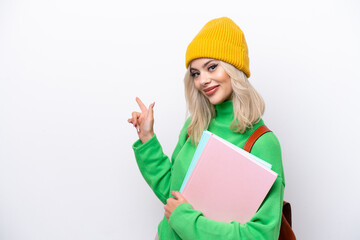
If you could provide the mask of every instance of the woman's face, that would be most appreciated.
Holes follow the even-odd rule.
[[[207,58],[200,58],[192,61],[190,65],[190,73],[193,78],[195,86],[198,90],[208,98],[211,104],[215,105],[231,99],[232,94],[232,90],[231,81],[229,76],[222,67],[219,60]]]

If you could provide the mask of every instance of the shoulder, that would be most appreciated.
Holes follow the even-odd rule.
[[[191,117],[188,117],[185,122],[181,130],[181,134],[186,134],[187,136],[187,129],[190,124],[192,120]]]
[[[280,142],[276,136],[273,132],[268,132],[259,137],[259,138],[255,143],[252,148],[251,153],[260,158],[264,160],[272,165],[272,169],[280,175],[282,176],[283,174],[282,158]]]
[[[272,132],[270,127],[269,126],[270,132],[267,132],[260,136],[254,144],[251,153],[253,153],[253,151],[262,150],[260,151],[272,150],[276,149],[280,151],[280,144],[278,139],[274,133]],[[256,131],[260,128],[265,126],[265,122],[261,119],[255,124],[254,124],[252,128],[245,132],[245,134],[244,134],[247,140],[248,138],[256,132],[257,132],[255,135],[260,134]]]
[[[191,117],[188,117],[185,122],[180,132],[179,137],[179,142],[183,142],[183,143],[187,140],[188,136],[188,134],[187,129],[191,122]]]
[[[179,135],[177,144],[174,150],[172,157],[172,161],[174,161],[178,154],[181,150],[185,144],[188,138],[187,129],[187,128],[191,122],[191,118],[189,116],[185,122],[181,130]]]
[[[187,118],[184,124],[184,128],[185,126],[187,128],[190,124],[192,120],[191,116]]]
[[[280,142],[279,141],[275,134],[271,131],[269,132],[268,132],[259,137],[257,141],[254,144],[253,149],[255,152],[257,148],[258,149],[262,151],[279,151],[281,152]]]

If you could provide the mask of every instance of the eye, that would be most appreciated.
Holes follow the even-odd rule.
[[[208,70],[210,71],[214,71],[218,65],[219,64],[214,64],[210,66],[209,66]]]
[[[195,77],[199,76],[199,72],[192,72],[191,75],[193,78],[197,78]]]

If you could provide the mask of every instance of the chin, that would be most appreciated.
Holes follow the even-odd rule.
[[[216,98],[212,99],[213,98],[209,98],[209,100],[212,105],[216,105],[221,103],[225,101],[226,100]]]
[[[211,104],[214,105],[216,105],[232,99],[232,95],[230,94],[226,94],[222,92],[216,92],[214,95],[210,96],[206,96]]]

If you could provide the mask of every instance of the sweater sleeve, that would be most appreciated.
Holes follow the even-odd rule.
[[[160,201],[166,204],[166,201],[170,194],[170,185],[171,181],[172,166],[176,157],[180,151],[186,140],[187,128],[189,122],[188,118],[180,133],[178,142],[176,146],[172,155],[171,161],[163,152],[162,148],[158,140],[156,134],[149,140],[143,144],[139,139],[133,144],[133,148],[138,166],[141,173],[147,183],[151,188]]]
[[[257,212],[248,223],[241,224],[235,220],[229,223],[216,221],[203,216],[202,212],[193,209],[190,203],[184,203],[177,207],[170,216],[169,223],[171,227],[183,240],[200,239],[230,239],[247,240],[252,239],[263,240],[278,239],[281,221],[283,195],[285,183],[284,184],[280,146],[276,136],[272,133],[268,133],[260,137],[253,147],[252,153],[273,165],[273,170],[278,173],[278,176],[269,192]]]

